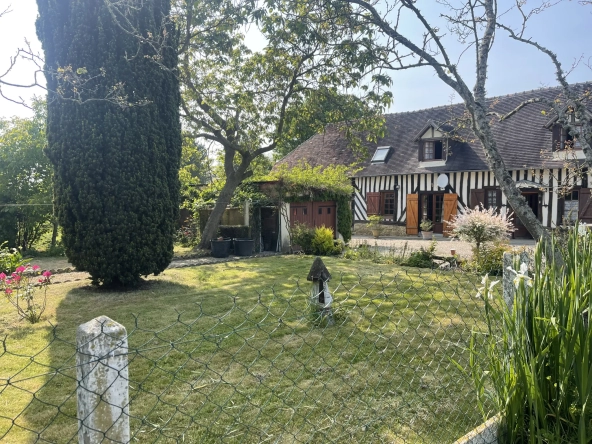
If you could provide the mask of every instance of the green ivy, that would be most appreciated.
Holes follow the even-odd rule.
[[[259,207],[276,205],[280,202],[325,201],[335,201],[337,205],[337,230],[343,236],[345,243],[351,239],[352,232],[351,228],[353,217],[351,207],[351,200],[354,190],[350,178],[354,171],[350,167],[339,165],[324,167],[312,167],[306,163],[290,168],[283,166],[267,175],[256,177],[242,183],[235,192],[231,200],[231,205],[238,208],[242,208],[246,199],[251,201],[251,211]],[[218,182],[213,182],[200,191],[197,198],[194,202],[194,209],[197,215],[199,209],[212,207],[215,203],[222,184]],[[271,184],[268,189],[261,191],[260,183],[267,182]]]

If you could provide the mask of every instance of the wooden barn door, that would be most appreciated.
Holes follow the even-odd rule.
[[[406,205],[406,231],[407,235],[418,235],[419,221],[418,222],[419,205],[418,194],[407,194]]]
[[[307,225],[309,227],[314,227],[313,218],[313,202],[300,202],[296,203],[290,203],[290,226],[293,227],[296,222]]]
[[[444,224],[443,233],[444,237],[449,237],[451,229],[448,224],[451,220],[457,213],[457,202],[458,198],[457,194],[452,193],[444,194]]]
[[[313,206],[312,210],[313,216],[313,221],[314,227],[319,227],[323,225],[328,228],[332,228],[335,235],[336,235],[336,203],[333,201],[329,201],[327,202],[313,202]]]

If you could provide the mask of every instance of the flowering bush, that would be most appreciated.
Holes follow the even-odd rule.
[[[474,209],[465,208],[448,223],[450,229],[453,235],[461,239],[475,244],[474,251],[478,262],[479,260],[481,247],[485,242],[500,241],[505,238],[515,230],[511,219],[511,215],[506,215],[498,214],[494,208],[486,209],[481,206]]]
[[[16,249],[10,249],[6,246],[7,242],[5,242],[0,244],[0,272],[10,273],[14,272],[17,267],[25,265],[29,261],[22,258],[21,253]]]
[[[0,273],[0,291],[6,298],[16,309],[20,317],[32,323],[37,323],[40,319],[46,307],[47,292],[47,288],[50,283],[51,273],[48,271],[39,272],[40,267],[36,265],[32,266],[20,266],[11,274]],[[39,289],[43,289],[43,301],[40,303],[35,299],[36,293]]]

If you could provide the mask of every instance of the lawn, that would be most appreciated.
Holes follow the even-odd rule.
[[[391,442],[420,443],[451,442],[481,422],[471,384],[453,362],[466,366],[471,328],[483,328],[482,301],[475,298],[477,277],[464,274],[444,273],[328,258],[324,261],[334,277],[329,284],[335,300],[335,326],[316,323],[308,304],[311,285],[306,279],[313,257],[282,256],[165,271],[161,276],[150,278],[141,289],[124,293],[111,293],[89,288],[86,281],[51,285],[48,309],[42,323],[32,326],[19,321],[6,303],[0,303],[0,338],[7,336],[5,353],[0,354],[0,435],[7,442],[35,442],[40,432],[43,442],[68,442],[76,437],[75,326],[105,314],[128,328],[130,347],[130,406],[132,434],[137,442]]]

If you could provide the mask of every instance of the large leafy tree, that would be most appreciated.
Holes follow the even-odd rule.
[[[346,43],[337,45],[333,42],[343,41],[357,29],[337,30],[312,21],[313,9],[300,2],[294,4],[285,0],[240,1],[216,0],[206,2],[202,0],[179,0],[177,4],[180,27],[183,31],[180,41],[180,77],[182,84],[182,102],[183,116],[196,135],[221,147],[223,151],[224,182],[202,236],[201,247],[208,248],[210,239],[214,238],[222,215],[238,186],[252,174],[252,161],[281,146],[290,147],[289,139],[293,137],[288,127],[295,128],[292,110],[296,111],[299,104],[320,105],[307,99],[312,91],[321,91],[333,97],[348,91],[355,91],[367,105],[363,118],[357,119],[348,131],[353,142],[358,131],[378,132],[382,122],[380,117],[381,107],[389,102],[390,96],[382,93],[374,86],[388,83],[388,79],[380,75],[368,78],[371,60],[357,56],[356,50]],[[300,14],[294,21],[288,18],[287,9],[299,9]],[[255,50],[246,40],[259,38],[261,48]]]
[[[50,229],[53,212],[52,205],[52,170],[49,161],[43,152],[46,143],[45,132],[45,103],[36,102],[33,106],[36,114],[31,118],[17,118],[0,120],[0,191],[0,244],[6,240],[9,246],[18,247],[25,250],[30,248],[39,240],[40,236]]]
[[[96,284],[128,286],[138,284],[140,276],[162,272],[172,259],[174,231],[179,202],[179,168],[181,152],[181,131],[179,119],[179,87],[174,71],[178,61],[175,29],[171,22],[164,22],[170,11],[170,0],[149,0],[141,2],[120,2],[123,10],[115,11],[103,0],[38,0],[39,14],[37,29],[45,54],[45,68],[48,87],[47,131],[48,143],[47,153],[54,167],[57,210],[67,256],[78,269],[88,271]],[[132,35],[120,26],[121,21],[132,24],[142,38]],[[164,44],[157,49],[148,40],[157,38]],[[115,96],[118,100],[105,100]]]

